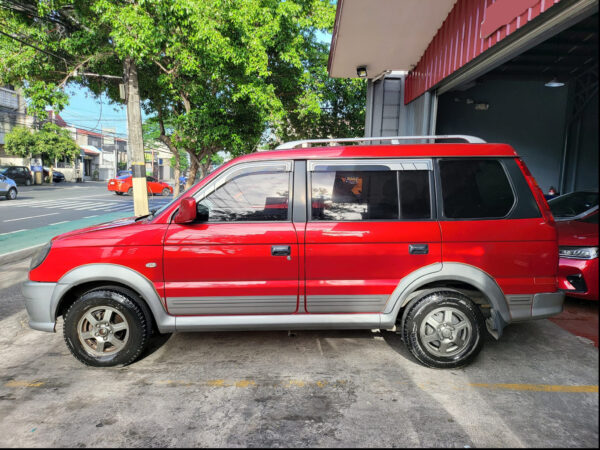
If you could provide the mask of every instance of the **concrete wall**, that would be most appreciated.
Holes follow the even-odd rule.
[[[548,88],[540,81],[518,81],[490,80],[465,91],[452,91],[438,97],[438,108],[436,134],[468,134],[478,136],[489,142],[499,142],[511,144],[523,158],[543,191],[547,192],[550,186],[559,187],[568,94],[568,87]],[[488,110],[476,110],[475,104],[489,104]],[[596,144],[596,164],[593,170],[597,171],[597,156],[598,148]],[[596,174],[595,188],[598,187]]]
[[[365,136],[369,137],[386,136],[397,136],[426,135],[431,134],[433,125],[432,119],[433,115],[432,110],[435,106],[435,97],[428,92],[407,105],[404,104],[404,91],[405,75],[400,76],[387,76],[375,82],[369,81],[367,89],[367,106],[365,128]]]

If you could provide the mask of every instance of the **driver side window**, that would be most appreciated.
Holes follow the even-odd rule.
[[[209,222],[265,221],[287,221],[289,216],[290,172],[261,171],[240,175],[228,181],[198,203],[208,208],[209,212]]]

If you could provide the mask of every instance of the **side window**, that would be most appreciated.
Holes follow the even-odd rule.
[[[244,174],[231,179],[210,194],[199,203],[207,207],[209,211],[209,222],[261,221],[288,221],[288,213],[290,182],[290,172],[279,172],[263,171]]]
[[[351,221],[360,220],[398,220],[398,185],[396,171],[323,171],[321,172],[313,172],[311,178],[312,202],[312,220]]]
[[[405,171],[399,171],[400,189],[400,203],[401,219],[405,220],[426,219],[431,219],[431,210],[430,191],[429,176],[430,172],[425,170],[407,170]]]
[[[445,218],[498,218],[506,216],[510,210],[515,200],[508,178],[500,162],[496,160],[477,160],[462,159],[458,160],[441,160],[439,163],[442,189],[443,207]]]
[[[155,182],[156,180],[155,178],[148,176],[146,178],[147,183],[148,182]]]

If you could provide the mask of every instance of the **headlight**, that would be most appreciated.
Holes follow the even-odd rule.
[[[564,258],[577,259],[582,259],[586,260],[593,259],[598,257],[598,247],[559,247],[559,256]]]
[[[37,267],[44,261],[48,254],[51,248],[52,243],[48,242],[39,250],[34,254],[31,260],[30,266],[30,270],[31,270]]]

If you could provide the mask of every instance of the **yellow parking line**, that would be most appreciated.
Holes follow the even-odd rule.
[[[470,383],[469,386],[476,387],[494,389],[501,389],[523,391],[554,392],[581,393],[598,393],[599,389],[597,385],[581,385],[577,386],[557,385],[531,384],[507,384],[499,383],[495,384],[483,383]]]

